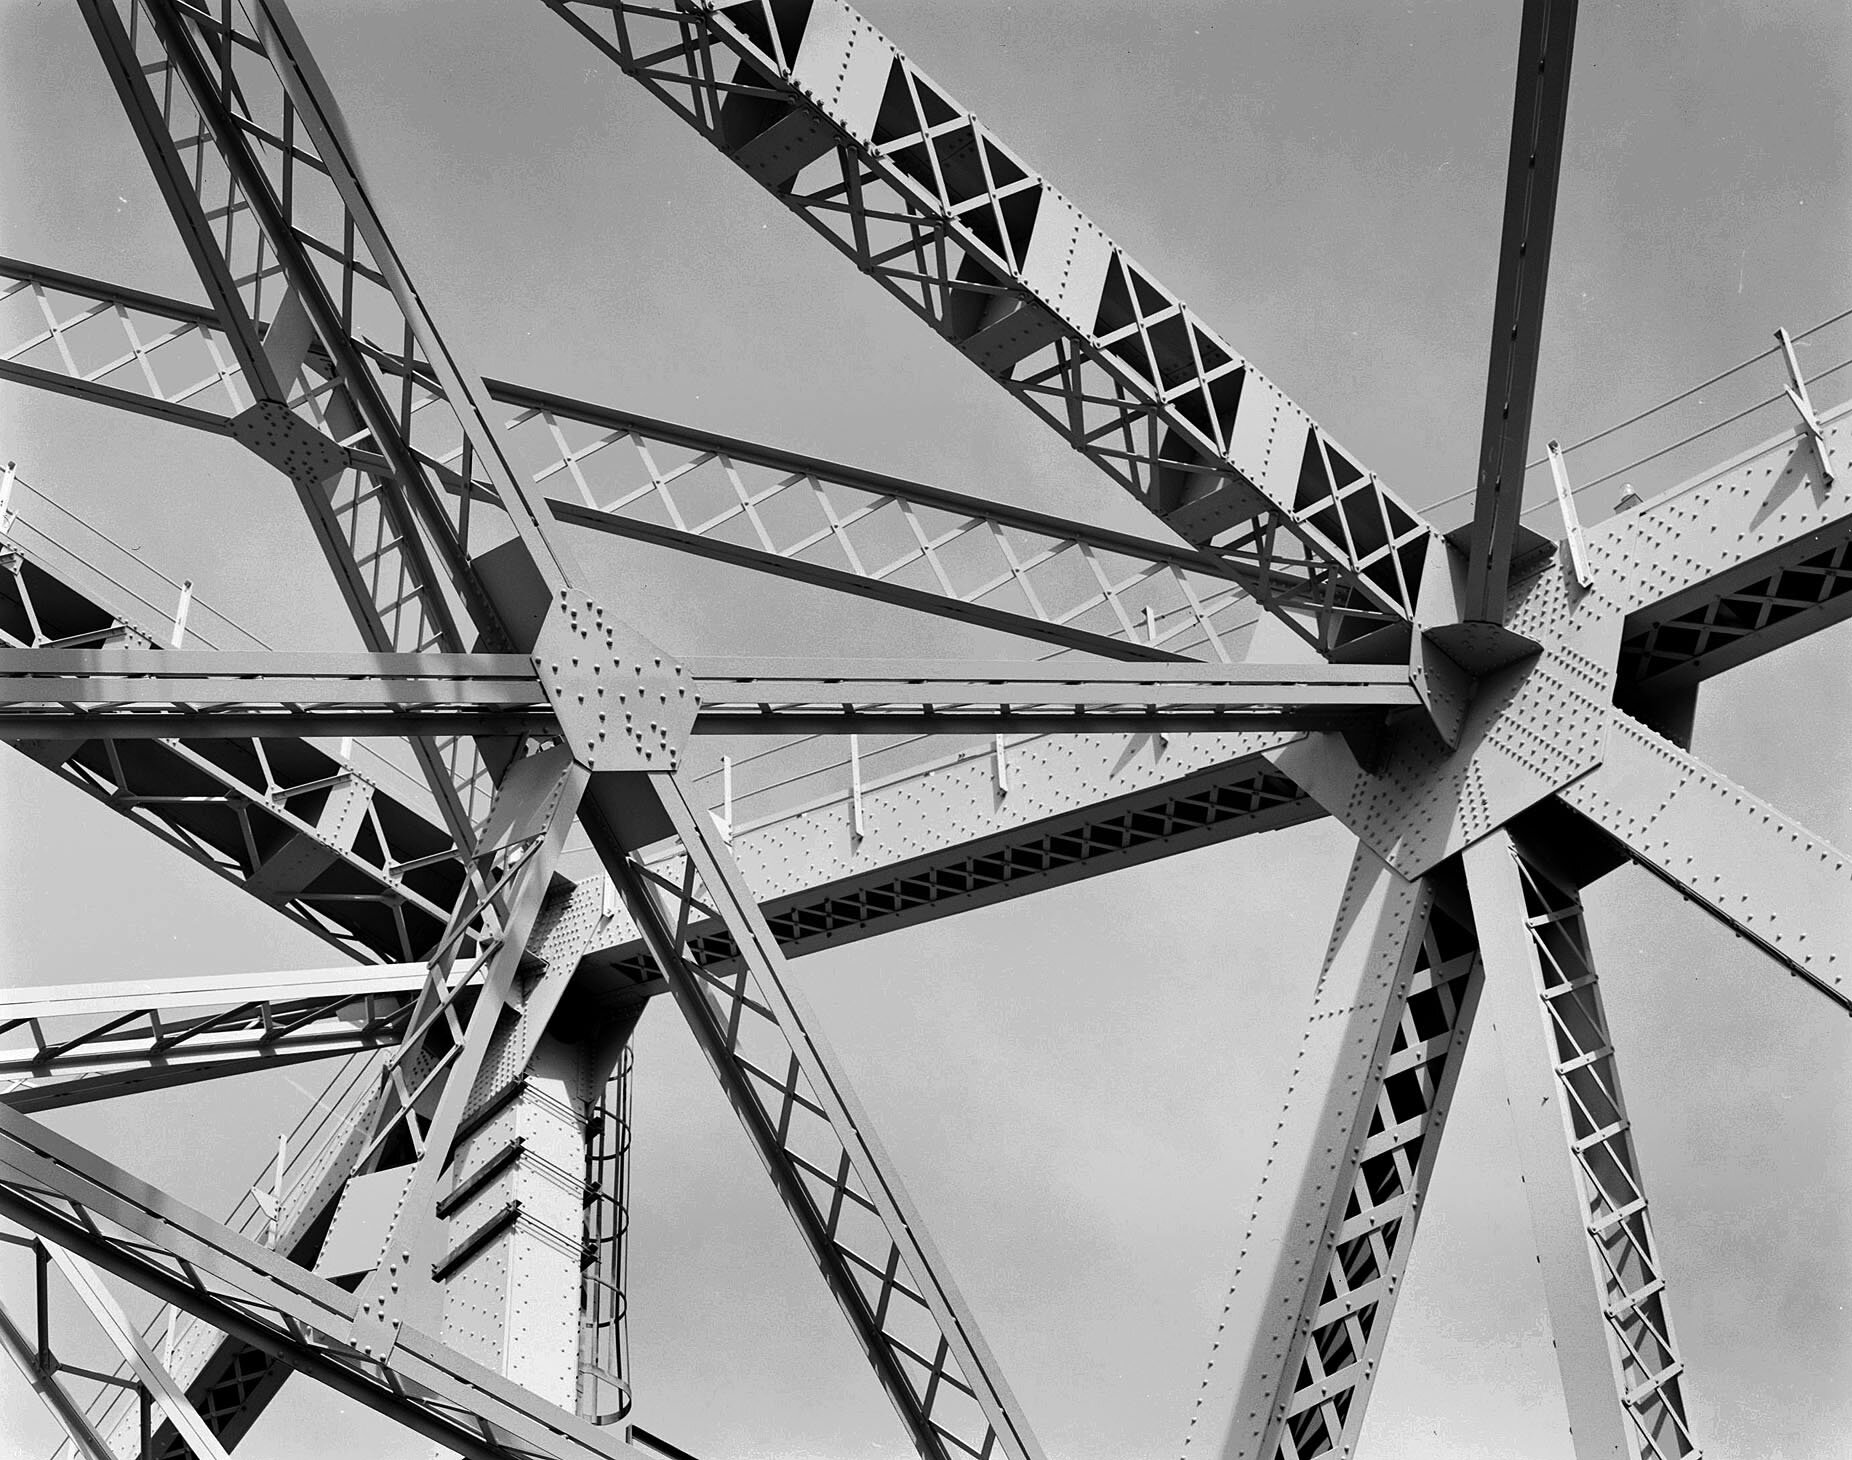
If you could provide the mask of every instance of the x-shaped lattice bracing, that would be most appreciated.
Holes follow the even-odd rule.
[[[1671,495],[1591,536],[1596,585],[1584,594],[1551,562],[1514,586],[1508,622],[1540,649],[1516,664],[1460,636],[1434,640],[1459,657],[1460,727],[1448,735],[1412,706],[1371,745],[1323,735],[1260,748],[1282,772],[1243,771],[1256,790],[1238,814],[1293,804],[1295,781],[1375,850],[1361,853],[1339,935],[1318,998],[1344,998],[1345,1045],[1307,1063],[1334,1076],[1304,1141],[1333,1141],[1352,1180],[1292,1184],[1293,1243],[1330,1244],[1285,1298],[1264,1270],[1241,1341],[1270,1358],[1236,1366],[1238,1383],[1265,1388],[1256,1435],[1292,1455],[1342,1444],[1360,1422],[1479,980],[1471,924],[1489,909],[1462,905],[1454,857],[1491,842],[1533,807],[1568,806],[1843,1002],[1833,942],[1806,923],[1808,907],[1843,905],[1846,861],[1614,708],[1620,662],[1657,665],[1666,691],[1835,618],[1844,514],[1818,477],[1811,438],[1777,443],[1712,483]],[[165,179],[215,305],[210,317],[143,334],[122,291],[106,310],[60,316],[43,277],[24,288],[45,323],[9,363],[93,395],[238,436],[294,477],[373,649],[459,647],[448,622],[505,634],[532,606],[479,578],[469,552],[471,503],[503,512],[544,584],[566,590],[572,573],[529,480],[569,477],[588,512],[649,501],[684,538],[749,526],[734,555],[804,576],[803,554],[828,542],[865,591],[911,565],[930,572],[944,603],[981,599],[1006,579],[956,580],[944,554],[973,537],[996,548],[1034,623],[1059,627],[1077,612],[1108,610],[1121,646],[1150,635],[1070,523],[1025,552],[1001,516],[930,526],[907,511],[901,556],[870,556],[852,534],[907,497],[864,483],[845,507],[809,465],[748,481],[735,444],[689,441],[669,464],[643,439],[676,431],[607,419],[575,438],[552,406],[527,404],[517,426],[544,425],[551,458],[518,473],[483,413],[488,394],[449,355],[373,215],[329,101],[292,28],[155,3],[90,11],[115,72],[157,166],[185,154]],[[1075,240],[1090,226],[845,8],[814,6],[809,19],[751,6],[681,12],[674,45],[642,57],[623,28],[643,7],[555,7],[613,13],[620,59],[656,89],[681,85],[695,123],[815,220],[831,211],[889,287],[918,290],[919,309],[1174,523],[1217,540],[1245,520],[1235,576],[1263,603],[1309,618],[1322,648],[1415,620],[1424,629],[1453,622],[1427,530],[1130,261],[1106,244],[1093,319],[1044,287],[1035,220],[1060,217]],[[884,896],[865,884],[774,929],[685,787],[657,769],[643,785],[609,769],[591,779],[589,825],[651,949],[795,1208],[809,1210],[815,1251],[920,1446],[1032,1453],[1032,1441],[926,1248],[920,1248],[884,1157],[865,1143],[804,1013],[786,997],[779,943],[858,927],[939,894],[908,890],[904,855]],[[950,899],[1007,892],[1090,860],[1109,818],[1066,834],[1029,818],[1016,845],[978,852]],[[1636,1416],[1676,1353],[1623,1255],[1608,1266],[1631,1307],[1614,1317]],[[452,824],[425,861],[459,879],[429,905],[443,919],[468,881],[475,830],[454,815],[489,778],[466,756],[427,784]],[[863,139],[805,86],[823,46],[882,72],[875,130]],[[204,377],[163,384],[159,353],[219,329],[238,367],[216,363],[209,387],[229,395],[223,427],[191,403]],[[1738,892],[1747,857],[1726,847],[1694,866],[1699,832],[1740,823],[1788,899],[1772,911]],[[1148,830],[1135,810],[1099,864],[1118,864],[1138,838],[1178,846],[1220,814],[1173,794],[1171,821]],[[1095,580],[1077,610],[1051,609],[1024,576],[1065,554],[1088,562]],[[278,776],[239,777],[196,766],[236,796],[246,844],[254,808],[279,811]],[[600,504],[586,466],[613,451],[634,453],[644,478]],[[131,794],[120,746],[104,742],[96,785],[130,811],[154,808],[161,794]],[[93,323],[123,330],[129,348],[87,366],[70,347]],[[383,886],[416,861],[388,851],[371,790],[362,801]],[[691,516],[679,492],[713,466],[731,503]],[[674,831],[685,854],[638,869],[641,827]],[[791,493],[825,523],[782,538],[768,518]],[[938,1340],[889,1331],[895,1297],[928,1311]],[[1682,656],[1666,626],[1690,620],[1731,631],[1727,652],[1701,637]],[[888,1252],[837,1232],[854,1211],[884,1218]],[[808,1115],[839,1142],[834,1162],[786,1137]],[[1241,412],[1294,427],[1256,458]],[[802,170],[836,149],[845,185],[812,192]],[[731,82],[678,66],[724,51],[749,68]],[[225,870],[255,884],[274,860],[251,844]],[[1639,1427],[1665,1453],[1684,1453],[1682,1424]],[[302,846],[328,847],[345,833],[299,817]],[[157,741],[156,774],[198,750]],[[1843,419],[1827,416],[1819,444],[1845,452]],[[935,1407],[961,1393],[976,1407],[954,1423]],[[871,244],[867,224],[901,228],[901,246]],[[886,214],[866,196],[878,182],[904,199]],[[1186,623],[1208,636],[1212,614],[1193,601]],[[455,1011],[434,982],[425,1001],[441,1016]],[[210,857],[212,836],[175,837]],[[35,622],[16,642],[52,643]]]

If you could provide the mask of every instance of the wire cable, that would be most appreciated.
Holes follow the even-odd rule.
[[[1573,495],[1598,487],[1716,431],[1741,420],[1755,412],[1785,399],[1785,394],[1778,393],[1689,435],[1678,441],[1581,485],[1572,488]],[[1814,375],[1814,381],[1822,380],[1852,364],[1852,356]],[[1549,507],[1550,502],[1542,502],[1524,510],[1526,514]]]
[[[1779,345],[1771,347],[1733,365],[1715,375],[1623,420],[1606,427],[1562,449],[1564,456],[1602,440],[1642,421],[1658,412],[1683,401],[1745,369],[1779,353]],[[1792,337],[1798,343],[1852,316],[1852,308],[1848,308]],[[1469,488],[1428,504],[1422,511],[1429,513],[1475,495],[1477,488]],[[1673,450],[1675,446],[1619,470],[1625,471]],[[1525,463],[1526,472],[1543,465],[1547,460],[1547,456]],[[1843,367],[1835,366],[1813,377],[1819,379]],[[1729,424],[1749,412],[1745,411],[1718,426]],[[1695,436],[1676,444],[1688,444]],[[1525,515],[1537,508],[1525,509]]]

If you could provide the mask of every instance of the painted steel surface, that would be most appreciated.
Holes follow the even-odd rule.
[[[561,1038],[571,1010],[610,1071],[644,1000],[671,993],[915,1446],[927,1457],[1040,1456],[1028,1421],[789,974],[787,955],[1222,838],[1330,814],[1361,842],[1185,1450],[1286,1457],[1350,1451],[1362,1423],[1484,980],[1511,1041],[1527,1008],[1541,1040],[1506,1053],[1514,1083],[1561,1115],[1520,1121],[1529,1164],[1560,1177],[1539,1232],[1579,1445],[1618,1434],[1642,1456],[1693,1454],[1684,1373],[1580,911],[1575,865],[1628,856],[1685,892],[1842,1007],[1851,864],[1678,744],[1696,682],[1843,617],[1852,519],[1832,482],[1852,414],[1816,410],[1788,352],[1800,429],[1588,532],[1586,550],[1511,565],[1515,505],[1492,491],[1463,552],[1455,550],[845,4],[550,4],[1192,543],[1179,549],[488,380],[452,351],[389,232],[333,98],[280,0],[214,12],[175,0],[85,0],[85,17],[211,301],[203,308],[8,260],[0,288],[37,301],[45,328],[0,344],[0,376],[234,438],[293,485],[370,658],[272,656],[236,638],[188,650],[189,585],[170,608],[0,507],[0,673],[10,704],[148,706],[149,739],[0,722],[18,748],[342,948],[402,968],[348,981],[282,978],[21,1001],[33,1037],[0,1118],[0,1210],[33,1232],[223,1330],[170,1374],[131,1342],[138,1382],[160,1392],[174,1434],[239,1435],[292,1366],[471,1456],[618,1454],[583,1353],[614,1354],[622,1222],[568,1201],[594,1085]],[[369,1095],[263,1246],[38,1128],[18,1111],[50,1101],[388,1045]],[[623,534],[1103,657],[1035,666],[702,663],[672,656],[587,592],[577,558],[598,540],[564,526]],[[1017,730],[1060,712],[1072,734],[995,740],[895,774],[867,776],[851,739],[849,790],[719,825],[680,767],[699,697],[724,728]],[[1507,246],[1498,463],[1508,475],[1533,362],[1567,65],[1519,78],[1540,121],[1507,212]],[[1251,601],[1344,663],[1307,667],[1239,663],[1240,606]],[[373,721],[409,735],[415,777],[313,742]],[[604,872],[576,883],[555,874],[575,815]],[[584,1330],[570,1347],[515,1333],[523,1301]],[[224,245],[230,220],[261,235],[276,265],[253,269]],[[165,349],[204,347],[212,374],[177,380]],[[527,718],[435,724],[435,706],[481,714],[490,700]],[[1574,12],[1532,0],[1526,46]],[[813,513],[793,538],[767,526],[774,501]],[[584,1287],[568,1259],[576,1235],[605,1277]],[[958,544],[990,553],[973,582],[950,569]],[[1173,598],[1138,622],[1133,589],[1152,582]],[[1086,570],[1061,600],[1048,587],[1059,564]]]

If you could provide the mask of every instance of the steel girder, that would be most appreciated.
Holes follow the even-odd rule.
[[[1242,1230],[1234,1275],[1183,1442],[1186,1457],[1206,1453],[1257,1460],[1352,1452],[1362,1425],[1479,998],[1482,974],[1472,923],[1453,872],[1405,880],[1361,845],[1353,862],[1254,1206]]]
[[[0,1051],[0,1082],[10,1082],[0,1101],[28,1112],[304,1061],[343,1056],[399,1044],[425,972],[424,964],[390,964],[364,967],[7,990],[0,1002],[0,1033],[29,1032],[32,1047]],[[78,1021],[74,1029],[59,1028],[67,1020]]]
[[[192,1314],[466,1456],[495,1460],[511,1456],[614,1456],[633,1453],[611,1437],[525,1395],[518,1387],[419,1334],[403,1332],[389,1367],[345,1340],[358,1310],[354,1296],[226,1228],[13,1111],[0,1111],[0,1213],[40,1236]]]
[[[1330,735],[1264,747],[1272,761],[1309,786],[1331,812],[1384,854],[1363,851],[1317,998],[1343,998],[1344,985],[1356,985],[1358,1002],[1325,1011],[1342,1017],[1322,1028],[1315,1017],[1311,1043],[1343,1048],[1315,1050],[1308,1058],[1320,1074],[1336,1069],[1323,1087],[1326,1104],[1310,1107],[1304,1097],[1288,1104],[1283,1143],[1289,1160],[1299,1162],[1287,1228],[1295,1251],[1319,1240],[1307,1235],[1313,1225],[1342,1248],[1347,1227],[1332,1230],[1338,1209],[1350,1216],[1372,1209],[1355,1236],[1369,1236],[1334,1268],[1328,1255],[1316,1301],[1306,1272],[1289,1273],[1278,1263],[1245,1270],[1237,1277],[1245,1318],[1234,1341],[1261,1358],[1224,1382],[1252,1389],[1250,1412],[1261,1426],[1248,1439],[1271,1438],[1286,1454],[1338,1444],[1360,1421],[1401,1264],[1477,991],[1477,960],[1464,951],[1459,912],[1434,911],[1447,901],[1454,853],[1464,848],[1481,858],[1506,835],[1502,828],[1530,807],[1551,803],[1578,810],[1638,858],[1693,892],[1831,993],[1840,992],[1823,945],[1838,932],[1818,927],[1819,898],[1798,887],[1767,918],[1734,889],[1742,884],[1743,848],[1693,869],[1691,830],[1719,825],[1714,804],[1734,805],[1746,826],[1762,826],[1772,847],[1788,849],[1791,863],[1825,866],[1819,895],[1843,897],[1845,859],[1723,783],[1687,754],[1601,703],[1626,687],[1616,683],[1624,644],[1667,624],[1685,624],[1707,596],[1713,615],[1703,625],[1729,637],[1734,618],[1714,610],[1738,594],[1757,607],[1729,651],[1740,658],[1757,651],[1758,634],[1771,646],[1837,616],[1835,555],[1843,549],[1844,515],[1827,498],[1825,481],[1808,473],[1820,454],[1809,436],[1799,451],[1779,442],[1763,456],[1777,458],[1765,473],[1774,483],[1728,480],[1713,495],[1724,509],[1707,519],[1689,493],[1656,502],[1629,523],[1646,536],[1630,541],[1617,529],[1607,538],[1615,553],[1593,594],[1579,597],[1553,564],[1515,586],[1510,604],[1544,648],[1536,662],[1507,665],[1473,662],[1470,640],[1452,642],[1467,659],[1459,735],[1437,738],[1423,717],[1391,725],[1386,744],[1347,747]],[[309,360],[317,344],[330,360],[319,386],[303,376],[307,393],[293,397],[297,412],[260,411],[246,423],[247,443],[288,469],[307,451],[319,475],[337,470],[367,476],[390,499],[409,505],[396,520],[413,525],[395,540],[395,551],[415,560],[421,550],[409,545],[420,530],[431,537],[430,559],[446,565],[448,591],[429,572],[399,570],[422,612],[441,619],[447,593],[491,628],[504,627],[513,601],[474,579],[474,566],[457,547],[467,541],[467,503],[486,500],[511,514],[541,577],[567,581],[568,567],[534,505],[487,434],[481,391],[444,351],[424,308],[407,300],[414,293],[374,220],[367,220],[363,186],[346,153],[349,147],[295,34],[286,22],[278,30],[246,27],[227,9],[220,17],[176,6],[131,7],[152,21],[125,37],[133,45],[154,36],[163,55],[152,71],[170,81],[178,73],[211,114],[218,133],[210,142],[230,161],[232,205],[211,215],[222,219],[236,214],[258,218],[279,257],[304,249],[312,256],[319,241],[262,194],[261,170],[235,154],[271,151],[285,173],[299,166],[333,184],[346,207],[360,209],[367,246],[377,257],[360,259],[351,246],[336,266],[347,283],[358,280],[388,294],[406,327],[405,344],[382,349],[364,331],[377,323],[378,312],[359,324],[359,313],[334,318],[314,295],[312,271],[286,257],[280,268],[297,286],[283,309],[272,312],[284,330],[259,326],[261,283],[276,274],[260,254],[255,272],[207,261],[238,296],[251,327],[233,336],[243,346],[240,367],[256,378],[258,350],[274,369],[280,357],[300,372],[320,367]],[[777,947],[784,939],[774,920],[763,917],[685,788],[657,770],[646,789],[626,784],[621,774],[601,770],[591,781],[590,825],[609,866],[642,924],[656,970],[675,990],[782,1190],[799,1192],[795,1210],[839,1296],[878,1264],[867,1256],[871,1249],[839,1240],[834,1211],[860,1207],[883,1216],[889,1243],[884,1286],[861,1290],[862,1316],[848,1305],[874,1363],[917,1439],[930,1454],[947,1443],[976,1443],[975,1454],[1001,1439],[1011,1453],[1031,1453],[1030,1442],[980,1346],[966,1332],[956,1299],[921,1245],[890,1169],[863,1134],[851,1098],[818,1089],[818,1079],[834,1087],[837,1079],[802,1009],[788,999]],[[686,35],[723,30],[752,69],[745,83],[697,82],[755,103],[784,88],[801,67],[805,51],[789,15],[782,26],[777,8],[737,7],[739,14],[688,11]],[[1003,157],[970,119],[921,101],[924,82],[889,49],[885,64],[902,73],[918,131],[898,134],[896,152],[916,149],[940,185],[960,146],[967,146],[986,163]],[[1024,310],[1047,306],[1023,281],[1033,257],[1004,258],[1011,283],[975,277],[939,280],[941,303],[961,305],[960,293],[1005,300],[1000,308],[981,302],[980,329],[1041,324]],[[785,1144],[779,1127],[802,1112],[819,1116],[842,1143],[844,1164],[822,1187],[803,1185],[808,1171]],[[896,1347],[883,1326],[882,1305],[901,1295],[927,1308],[941,1331],[939,1354],[931,1360]],[[1157,313],[1135,324],[1144,366],[1162,366],[1159,335],[1170,319],[1155,288],[1138,292],[1144,280],[1107,246],[1114,278],[1135,291],[1137,311]],[[282,127],[268,130],[252,110],[241,72],[265,53],[283,72]],[[1678,1379],[1641,1346],[1635,1331],[1632,1360],[1645,1379],[1622,1396],[1638,1409],[1647,1400],[1664,1416],[1682,1411],[1666,1381]],[[1362,610],[1363,629],[1350,617],[1357,601],[1329,592],[1315,613],[1324,647],[1368,630],[1369,610]],[[1619,1279],[1625,1312],[1618,1315],[1618,1327],[1637,1319],[1669,1341],[1669,1320],[1657,1298],[1632,1278]],[[651,829],[674,828],[684,853],[645,867],[634,859],[640,836],[628,819],[658,815]],[[733,1026],[752,1027],[749,1012],[790,1052],[789,1073],[781,1078],[744,1048]],[[1675,583],[1651,582],[1663,536],[1690,529],[1706,548],[1670,570]],[[756,141],[775,126],[777,147],[803,150],[802,126],[786,126],[806,105],[781,97],[779,115],[752,114]],[[941,1385],[950,1380],[980,1411],[980,1417],[954,1432],[934,1414]],[[962,241],[972,219],[953,216],[968,199],[954,199],[940,186],[937,210],[924,224]],[[1054,197],[1037,179],[999,186],[986,178],[992,222],[1008,227],[1000,195],[1006,190],[1034,194],[1040,210]],[[435,981],[425,1001],[451,1029],[449,1050],[459,1050],[471,1038],[448,1017],[462,1012]],[[326,401],[342,401],[351,414],[373,394],[366,432],[343,434]],[[1263,573],[1255,596],[1275,608],[1311,601],[1300,589],[1283,590]],[[448,451],[422,428],[429,424],[435,404],[458,422]],[[325,540],[338,571],[353,581],[355,538]],[[447,863],[459,877],[471,858],[454,845],[474,842],[453,824],[452,845],[431,864]],[[868,926],[859,911],[892,911],[873,898],[834,915],[848,933]],[[1263,1191],[1255,1221],[1279,1226],[1282,1196]],[[1587,1070],[1611,1061],[1611,1049],[1578,1045],[1575,1056]],[[430,788],[438,803],[485,778],[475,774]],[[1412,615],[1415,577],[1404,571],[1397,550],[1378,561],[1395,564]],[[1333,466],[1316,428],[1308,428],[1307,460]],[[1007,895],[1030,882],[1003,875],[976,895]],[[1170,849],[1174,826],[1146,833],[1148,855]],[[1311,814],[1296,789],[1272,804],[1289,815]],[[1237,363],[1219,377],[1243,379],[1243,396],[1265,383]],[[299,105],[311,112],[312,145],[290,129]],[[1440,619],[1450,622],[1442,585],[1430,571],[1418,581],[1431,594],[1439,593]],[[852,846],[865,840],[860,796],[850,813]],[[85,637],[128,635],[119,621],[80,631]],[[396,418],[381,384],[394,378],[402,383]],[[203,131],[185,135],[179,145],[197,146],[200,159],[210,161]],[[1634,703],[1655,724],[1665,724],[1668,712],[1659,704]],[[381,620],[377,606],[356,610],[364,634]],[[1375,485],[1336,484],[1367,506]],[[1736,512],[1744,519],[1732,540],[1715,519]],[[1555,1047],[1562,1090],[1584,1097],[1560,1067],[1569,1056]],[[1682,1425],[1657,1420],[1646,1433],[1683,1436]],[[1158,451],[1144,463],[1163,472],[1179,459]],[[1078,349],[1057,315],[1053,344]],[[196,230],[189,240],[210,256],[211,230]],[[404,1354],[409,1361],[424,1357],[415,1327]],[[1363,584],[1357,561],[1338,567],[1351,575],[1347,592]],[[328,519],[297,472],[313,518]],[[1537,908],[1528,908],[1529,935],[1540,949]],[[1208,463],[1186,461],[1174,475],[1203,474]],[[1655,604],[1679,598],[1671,617],[1654,618]],[[1444,823],[1439,836],[1415,832],[1420,820]],[[1813,599],[1783,576],[1795,572],[1816,591]],[[1003,790],[1005,751],[1000,744],[993,774]],[[258,405],[285,407],[290,401],[252,392]],[[282,418],[311,422],[312,443]],[[944,768],[968,781],[969,758]],[[1183,490],[1184,506],[1215,501]],[[1820,428],[1821,446],[1835,443],[1830,422]],[[296,833],[306,843],[324,830],[319,824]],[[1507,940],[1515,924],[1509,917],[1493,931]],[[1224,743],[1207,753],[1226,762],[1232,747]],[[1319,1146],[1337,1157],[1327,1170],[1320,1166]],[[1209,823],[1181,818],[1186,836]],[[837,145],[828,133],[811,161]],[[455,518],[439,498],[451,485]],[[1703,661],[1716,645],[1699,648],[1687,662]],[[1423,536],[1419,540],[1427,567],[1436,561]],[[1187,416],[1187,381],[1175,407]],[[1650,1319],[1639,1306],[1651,1298],[1658,1306]],[[1562,908],[1549,907],[1551,927],[1560,924]],[[683,50],[707,55],[711,40]],[[34,754],[56,762],[59,753],[35,748]],[[1350,536],[1352,525],[1341,511],[1336,520]],[[1149,421],[1170,418],[1143,405]],[[1175,317],[1187,331],[1195,328],[1179,309]],[[565,444],[558,463],[569,463],[574,452]],[[1548,902],[1534,878],[1525,887]],[[829,26],[809,27],[802,37],[825,33]],[[983,343],[989,351],[1004,338],[1000,333]],[[31,643],[50,638],[32,626]],[[163,125],[171,127],[172,111],[160,111]],[[1208,337],[1189,334],[1193,350]],[[1140,361],[1117,357],[1136,373]],[[1487,676],[1476,691],[1473,671]],[[303,346],[305,335],[317,335],[316,345]],[[1260,746],[1240,751],[1252,757]]]
[[[582,528],[686,551],[738,566],[1105,657],[1164,659],[1202,650],[1223,661],[1235,655],[1253,614],[1215,554],[1116,533],[980,498],[492,379],[484,381],[493,400],[512,409],[502,428],[504,441],[560,520]],[[241,397],[242,369],[217,346],[226,328],[211,309],[16,260],[0,260],[0,377],[229,436]],[[327,379],[333,366],[313,349],[303,367]],[[462,491],[462,477],[446,470],[439,477],[446,490]],[[421,401],[429,395],[423,380],[399,375]],[[472,482],[478,500],[493,500],[489,487]]]
[[[1689,1416],[1689,1379],[1673,1332],[1666,1282],[1581,908],[1574,880],[1550,870],[1547,850],[1503,831],[1476,843],[1464,860],[1476,923],[1483,931],[1487,1009],[1498,1030],[1564,1395],[1579,1453],[1639,1454],[1654,1460],[1678,1460],[1696,1453]]]
[[[1405,672],[1392,667],[1268,666],[1169,667],[995,662],[704,658],[685,662],[696,698],[693,734],[1019,731],[1289,729],[1366,728],[1421,703]],[[514,655],[234,653],[106,649],[0,650],[0,732],[42,741],[314,735],[413,736],[432,726],[489,738],[545,733],[555,721],[537,661]]]
[[[1325,653],[1413,619],[1432,530],[1307,415],[843,0],[805,5],[768,0],[736,5],[548,0],[550,7],[1101,469],[1191,541],[1220,552],[1255,598]],[[1403,657],[1406,637],[1382,653]]]
[[[1518,554],[1531,421],[1573,54],[1577,0],[1526,0],[1522,17],[1487,386],[1472,526],[1467,535],[1464,616],[1470,621],[1501,623],[1505,615],[1513,559]]]

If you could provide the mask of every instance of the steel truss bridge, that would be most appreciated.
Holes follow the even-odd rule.
[[[802,953],[1208,844],[1330,816],[1356,837],[1355,855],[1252,1208],[1185,1453],[1263,1458],[1351,1454],[1362,1426],[1469,1033],[1491,1016],[1501,1027],[1549,1314],[1577,1455],[1697,1455],[1690,1391],[1583,913],[1583,888],[1623,862],[1644,866],[1844,1011],[1852,862],[1689,751],[1698,686],[1852,613],[1849,414],[1814,400],[1784,336],[1792,429],[1708,473],[1585,529],[1566,490],[1560,543],[1521,526],[1522,489],[1575,28],[1574,0],[1525,0],[1481,457],[1470,525],[1441,533],[842,0],[544,0],[598,63],[631,76],[1175,533],[1173,545],[711,433],[477,374],[393,238],[334,97],[283,0],[78,0],[95,47],[199,276],[194,299],[171,298],[29,260],[0,259],[0,378],[238,442],[292,486],[359,636],[352,652],[275,650],[154,581],[54,509],[55,487],[9,465],[0,492],[0,738],[341,951],[340,965],[282,973],[8,989],[0,1006],[0,1216],[38,1271],[37,1313],[0,1313],[0,1341],[84,1456],[218,1456],[234,1448],[289,1376],[301,1375],[477,1460],[680,1452],[626,1420],[629,1036],[648,1001],[667,995],[686,1022],[910,1440],[928,1460],[1040,1460],[1038,1441],[789,970]],[[1040,644],[1042,660],[692,658],[649,640],[585,572],[609,535]],[[221,1222],[46,1127],[42,1112],[305,1061],[350,1060],[330,1115],[260,1173],[242,1213]],[[849,793],[749,823],[689,779],[693,735],[850,736]],[[117,1348],[110,1373],[60,1358],[45,1296],[55,1266]],[[948,735],[945,756],[864,787],[853,736]],[[1289,665],[1248,661],[1242,629],[1261,610],[1317,653]],[[130,1322],[104,1275],[166,1304],[166,1333]],[[601,870],[569,879],[560,853],[576,828]]]

